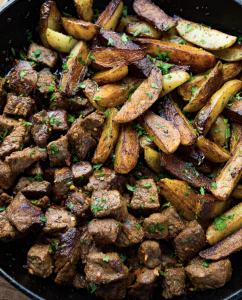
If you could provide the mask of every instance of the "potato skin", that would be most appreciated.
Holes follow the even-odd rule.
[[[240,61],[236,62],[226,63],[223,64],[223,84],[228,81],[231,80],[237,76],[242,70],[242,62]]]
[[[186,82],[178,87],[178,92],[181,97],[182,97],[184,101],[190,101],[192,97],[192,90],[193,86],[197,86],[198,88],[202,86],[202,84],[206,81],[206,77],[203,75],[195,75],[191,81]]]
[[[122,174],[126,174],[132,170],[136,165],[137,164],[139,151],[138,136],[137,131],[130,126],[126,126],[126,124],[122,124],[120,128],[120,131],[118,139],[115,150],[115,155],[116,157],[114,163],[114,170],[118,173]]]
[[[125,28],[125,32],[130,35],[133,36],[137,31],[142,30],[139,35],[139,37],[149,38],[160,39],[162,35],[160,31],[150,24],[147,22],[141,21],[139,22],[135,22],[128,24]],[[147,31],[149,32],[145,32],[145,28]]]
[[[227,118],[231,121],[236,122],[242,124],[242,105],[241,100],[239,100],[235,97],[233,101],[233,105],[232,106],[228,106],[228,105],[225,107],[223,112]]]
[[[91,103],[96,109],[104,112],[107,109],[98,105],[98,101],[94,101],[93,99],[96,92],[97,92],[98,86],[95,82],[89,79],[86,79],[84,82],[85,86],[85,90],[84,88],[83,92],[88,99]]]
[[[150,168],[154,171],[159,174],[166,171],[165,170],[161,165],[160,162],[160,156],[158,151],[156,151],[149,147],[145,147],[144,150],[144,157],[147,164],[149,168]]]
[[[230,128],[228,123],[224,116],[221,114],[220,114],[212,125],[208,133],[209,139],[210,139],[215,143],[221,147],[225,146],[229,141],[229,137],[226,137],[226,130],[230,130],[228,129]]]
[[[126,26],[127,26],[131,23],[135,22],[139,22],[142,21],[139,17],[131,15],[129,15],[126,17],[121,18],[121,20],[119,24],[116,29],[116,32],[121,33],[125,31]]]
[[[92,6],[93,4],[93,0],[74,0],[74,4],[76,8],[78,15],[80,19],[88,22],[92,22],[94,14]]]
[[[241,136],[242,136],[242,124],[237,123],[233,122],[229,125],[231,125],[231,132],[230,143],[229,148],[231,153],[233,153],[234,150],[239,141]]]
[[[242,45],[240,44],[235,44],[230,47],[225,49],[219,50],[209,51],[217,57],[215,58],[221,59],[228,62],[233,62],[242,60]]]
[[[70,42],[70,37],[68,36],[53,30],[49,28],[47,28],[46,32],[46,36],[49,47],[53,48],[58,51],[64,52],[65,53],[69,53],[72,49],[78,42],[76,39],[72,39]]]
[[[128,70],[129,72],[128,66],[125,64],[119,64],[116,68],[98,72],[92,77],[92,80],[96,82],[99,85],[104,85],[109,83],[113,83],[118,81],[122,79],[128,75]]]

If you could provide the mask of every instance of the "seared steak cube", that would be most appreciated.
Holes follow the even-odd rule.
[[[64,136],[54,141],[49,143],[47,147],[48,155],[49,155],[50,165],[52,167],[61,166],[65,165],[70,162],[71,158],[71,153],[70,155],[68,140],[66,136]]]
[[[37,86],[37,90],[42,94],[46,94],[55,92],[56,88],[55,77],[48,69],[44,69],[40,71],[38,75]]]
[[[171,239],[176,237],[181,231],[185,229],[185,226],[182,220],[172,205],[162,211],[162,215],[166,216],[168,219],[168,234],[167,239]]]
[[[71,169],[74,176],[74,183],[78,185],[82,185],[86,183],[91,175],[93,174],[93,169],[91,164],[87,161],[82,161],[74,164],[72,164]]]
[[[64,95],[58,92],[55,92],[51,97],[51,102],[50,109],[54,111],[57,110],[63,110],[72,111],[76,113],[82,109],[84,108],[87,103],[88,100],[83,98],[79,96],[76,96],[72,98],[68,98]]]
[[[105,254],[100,252],[98,253],[90,253],[87,257],[87,262],[84,271],[85,271],[87,280],[96,284],[106,284],[120,280],[127,279],[128,275],[128,267],[124,266],[118,254],[116,253],[107,253]]]
[[[84,216],[88,213],[89,209],[89,204],[87,200],[86,199],[86,195],[81,191],[77,191],[79,192],[75,192],[69,195],[67,199],[65,201],[65,207],[68,208],[78,217]]]
[[[71,168],[65,167],[61,169],[60,170],[56,169],[54,175],[54,185],[53,189],[54,193],[54,199],[55,201],[59,201],[63,200],[64,195],[65,196],[73,190],[73,181],[74,177],[70,169]]]
[[[68,119],[68,115],[67,111],[63,110],[58,110],[54,111],[49,111],[47,112],[50,120],[50,124],[51,124],[53,130],[59,132],[67,131],[69,130]]]
[[[17,96],[13,95],[9,95],[7,98],[7,102],[4,108],[4,113],[13,115],[26,117],[30,117],[33,111],[33,107],[35,102],[29,97]]]
[[[71,286],[77,272],[76,270],[76,266],[69,262],[64,265],[64,266],[58,273],[55,279],[55,283],[61,286]]]
[[[176,252],[176,254],[183,263],[188,261],[194,257],[206,244],[206,239],[202,226],[195,220],[190,222],[189,222],[187,226],[174,240],[174,245]]]
[[[76,288],[77,289],[81,289],[86,288],[84,289],[89,289],[89,285],[85,278],[85,276],[79,273],[76,273],[72,283],[72,286]]]
[[[44,176],[46,180],[50,182],[54,182],[54,177],[55,171],[59,169],[60,168],[55,168],[48,166],[45,170]]]
[[[31,130],[31,132],[33,136],[35,142],[39,147],[43,148],[46,146],[48,138],[50,137],[51,133],[51,128],[50,123],[47,112],[44,110],[41,111],[41,112],[34,114],[32,120],[33,126]]]
[[[153,179],[143,179],[139,181],[138,182],[135,187],[136,190],[133,195],[131,202],[131,208],[136,211],[142,213],[149,213],[157,211],[157,210],[160,206],[158,196],[157,188],[155,183]]]
[[[160,267],[161,265],[162,271],[163,271],[168,268],[172,268],[177,266],[178,262],[177,257],[173,255],[173,251],[171,256],[171,254],[166,254],[162,253],[162,261]]]
[[[49,207],[50,205],[50,200],[48,196],[43,196],[43,197],[37,200],[31,200],[30,202],[35,205],[35,206],[44,208],[45,209]]]
[[[94,241],[98,244],[108,244],[115,243],[118,234],[121,228],[121,223],[113,219],[109,219],[107,218],[102,220],[97,219],[93,219],[89,224],[88,226],[88,230],[89,234],[93,236]]]
[[[195,288],[199,288],[200,290],[215,289],[222,287],[227,282],[231,279],[232,273],[232,268],[231,263],[229,259],[224,259],[219,261],[213,262],[207,262],[203,260],[200,260],[194,263],[189,264],[185,269],[187,275],[189,279]]]
[[[161,259],[162,255],[159,243],[157,241],[153,241],[149,240],[141,243],[138,250],[138,257],[141,263],[145,265],[148,268],[152,269],[156,267],[161,263]]]
[[[4,92],[4,88],[5,78],[0,78],[0,112],[1,114],[5,105],[6,100],[5,97],[6,99]]]
[[[30,60],[35,61],[42,64],[47,66],[48,67],[53,68],[57,62],[58,58],[58,56],[57,52],[53,51],[52,50],[36,44],[37,43],[32,43],[29,47],[27,55],[27,58]]]
[[[39,161],[38,161],[34,163],[28,167],[25,171],[25,172],[28,176],[32,176],[34,177],[38,174],[40,174],[42,177],[44,174]]]
[[[119,233],[117,238],[116,243],[118,247],[127,247],[132,246],[138,243],[142,242],[142,241],[144,237],[144,231],[143,227],[139,225],[136,219],[136,218],[129,214],[122,223],[122,227],[120,232]]]
[[[76,119],[73,123],[67,134],[68,139],[73,148],[77,151],[77,155],[81,160],[85,159],[86,156],[89,150],[93,148],[96,144],[95,140],[94,140],[90,134],[85,132],[81,126],[81,119]]]
[[[143,224],[145,232],[145,236],[150,239],[165,239],[168,235],[168,218],[159,213],[154,213],[156,214],[151,214],[149,217],[144,219],[144,223]]]
[[[162,296],[167,299],[171,298],[175,296],[179,296],[185,294],[185,281],[186,277],[185,270],[182,266],[182,268],[168,269],[165,270],[164,275],[165,273],[165,278],[163,279],[163,283],[162,285],[163,289]]]
[[[97,290],[97,296],[106,299],[120,300],[122,299],[126,296],[126,292],[127,286],[126,280],[122,280],[117,282],[106,284],[104,284],[98,285]]]
[[[48,245],[40,244],[35,244],[35,245],[31,247],[27,255],[27,265],[30,273],[36,275],[40,276],[44,278],[48,277],[53,271],[54,266],[53,263],[54,263],[53,258],[49,252],[49,247]]]
[[[4,136],[5,132],[9,133],[7,134],[11,133],[15,126],[16,126],[20,125],[19,121],[16,120],[12,118],[10,118],[5,115],[0,115],[0,132],[1,136]]]
[[[16,237],[17,233],[17,229],[11,224],[7,215],[7,211],[6,210],[0,213],[0,242],[6,242],[13,241]]]
[[[87,100],[87,102],[83,107],[82,109],[78,111],[78,114],[82,116],[84,118],[95,110],[93,106],[89,100]]]
[[[48,181],[38,180],[31,180],[33,179],[32,177],[28,178],[24,177],[21,177],[16,185],[14,190],[14,194],[16,194],[19,192],[20,192],[25,196],[31,199],[40,198],[44,196],[49,196],[52,188],[50,183]]]
[[[14,71],[25,70],[33,70],[36,66],[36,64],[32,65],[31,62],[30,62],[26,60],[19,60],[17,64],[15,65],[14,70]]]
[[[136,176],[136,178],[141,179],[139,178],[146,179],[151,179],[155,180],[156,177],[157,179],[157,173],[156,173],[149,168],[146,167],[142,165],[138,169],[133,171],[133,172]]]
[[[84,130],[85,131],[92,135],[95,139],[99,140],[101,136],[103,129],[106,117],[104,113],[100,111],[96,110],[96,111],[92,113],[86,117],[82,120],[81,125]]]
[[[25,197],[21,192],[19,192],[11,203],[7,208],[7,214],[10,221],[21,233],[26,232],[32,225],[43,226],[43,223],[44,224],[42,220],[44,216],[41,210],[39,210],[32,205]]]
[[[36,88],[37,80],[37,72],[34,70],[14,70],[9,77],[9,84],[10,90],[18,95],[22,95],[25,97],[29,96],[35,89]]]
[[[0,160],[0,187],[4,189],[6,189],[10,188],[13,184],[17,176],[17,174],[13,172],[12,171],[9,166]]]
[[[53,208],[51,207],[46,211],[45,216],[47,220],[43,229],[43,232],[53,236],[55,236],[59,234],[64,232],[70,228],[75,227],[76,223],[76,219],[74,215],[63,208]]]
[[[4,193],[3,192],[0,196],[0,207],[7,207],[13,200],[13,196],[9,196],[8,194]]]
[[[83,231],[80,238],[81,244],[81,259],[83,264],[87,263],[86,262],[86,258],[89,253],[90,249],[91,246],[93,242],[93,238],[92,237],[89,233],[87,229],[87,226],[85,226],[84,228],[83,226]]]

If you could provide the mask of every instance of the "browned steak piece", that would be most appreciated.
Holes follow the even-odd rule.
[[[68,119],[68,115],[67,111],[63,110],[58,110],[54,111],[49,111],[47,112],[50,120],[50,125],[52,126],[52,130],[58,132],[68,131],[69,130]]]
[[[6,193],[2,193],[0,196],[0,207],[7,207],[13,200],[13,196],[11,196]]]
[[[50,123],[47,112],[44,110],[42,110],[42,111],[33,115],[32,120],[33,128],[32,126],[31,132],[33,136],[35,142],[39,147],[43,148],[46,146],[48,138],[50,137],[51,133],[51,128]]]
[[[72,194],[68,196],[68,197],[65,201],[65,206],[66,208],[71,210],[77,217],[85,216],[88,213],[89,209],[89,204],[86,198],[86,196],[80,189],[80,191],[72,193]]]
[[[179,296],[185,294],[185,281],[186,277],[185,270],[182,266],[182,268],[168,269],[165,270],[164,275],[165,273],[165,278],[163,279],[163,283],[162,285],[163,289],[162,296],[167,299],[171,298],[175,296]]]
[[[44,69],[40,71],[38,75],[37,86],[37,90],[42,94],[46,95],[46,94],[55,92],[56,90],[55,76],[47,69]]]
[[[73,186],[75,190],[75,188],[73,184],[73,180],[74,178],[70,168],[66,167],[65,167],[61,169],[56,169],[54,175],[54,184],[53,188],[54,194],[54,201],[61,202],[59,201],[63,200],[63,197],[70,193],[72,190],[73,192]]]
[[[156,267],[161,263],[161,259],[162,255],[159,243],[156,241],[155,241],[148,240],[141,243],[138,250],[138,257],[141,263],[145,265],[148,268],[152,269]]]
[[[68,164],[68,166],[71,159],[71,154],[69,150],[69,146],[67,137],[66,136],[62,136],[62,137],[54,141],[49,143],[47,147],[48,155],[49,155],[50,165],[52,167],[62,166]]]
[[[53,68],[57,62],[58,58],[58,56],[57,52],[53,51],[52,50],[40,45],[36,44],[37,43],[32,43],[29,47],[27,55],[27,58],[30,60],[35,61],[42,64],[47,66],[48,67]]]
[[[88,289],[90,288],[88,282],[86,280],[84,275],[79,273],[76,273],[72,283],[72,286],[76,288],[77,289]]]
[[[182,220],[172,205],[162,211],[162,215],[163,215],[168,218],[168,234],[167,239],[171,239],[176,237],[181,231],[185,229],[185,226]]]
[[[97,290],[97,296],[106,299],[120,300],[122,299],[126,296],[126,292],[127,286],[126,280],[121,280],[116,282],[107,284],[102,284],[98,285]]]
[[[34,177],[38,174],[40,174],[42,177],[44,174],[39,161],[38,161],[34,163],[28,167],[25,171],[25,172],[28,176],[32,176]]]
[[[19,192],[23,193],[22,194],[30,199],[35,199],[40,198],[44,196],[49,196],[51,193],[52,188],[50,183],[48,181],[38,180],[31,180],[35,178],[31,177],[21,177],[18,182],[14,189],[14,194],[16,194]],[[40,176],[37,175],[39,179]]]
[[[13,172],[12,171],[10,167],[6,164],[0,160],[0,187],[4,189],[6,189],[10,188],[13,184],[17,176],[17,174]]]
[[[57,110],[64,110],[71,111],[76,113],[84,108],[87,104],[88,100],[83,98],[79,96],[76,96],[72,98],[68,98],[64,95],[58,92],[57,92],[53,94],[52,95],[51,97],[50,110],[56,111]]]
[[[156,214],[151,214],[149,217],[144,219],[144,223],[143,224],[145,232],[145,236],[150,239],[165,239],[168,235],[168,218],[159,213],[154,213]]]
[[[9,94],[7,98],[7,100],[3,113],[5,114],[9,114],[18,116],[29,117],[32,115],[35,101],[30,97],[24,96],[16,96],[12,94]]]
[[[92,137],[98,140],[100,139],[103,129],[106,117],[106,116],[103,112],[96,110],[96,111],[92,113],[86,117],[82,120],[81,125],[84,131],[88,132]]]
[[[50,207],[50,198],[47,196],[43,196],[43,197],[37,200],[30,200],[31,203],[38,207],[40,207],[46,209],[49,207]]]
[[[16,69],[8,76],[9,80],[9,86],[10,90],[18,95],[22,95],[25,97],[29,96],[35,89],[37,84],[37,73],[36,71],[31,69],[25,70],[16,70]]]
[[[18,232],[16,228],[11,224],[7,215],[7,211],[6,210],[2,212],[0,212],[0,242],[7,242],[12,241],[18,236]]]
[[[74,164],[72,164],[71,169],[74,176],[74,183],[77,185],[82,185],[88,182],[89,177],[93,174],[93,168],[90,162],[86,161],[81,161]]]

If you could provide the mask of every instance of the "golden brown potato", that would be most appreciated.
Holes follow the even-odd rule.
[[[193,144],[189,146],[180,145],[176,152],[176,154],[181,160],[191,163],[196,167],[201,165],[205,158],[204,154],[203,154],[199,148],[198,148],[196,143]]]
[[[80,19],[85,21],[88,22],[92,22],[94,14],[92,6],[93,4],[93,0],[74,0],[74,2],[78,15]]]
[[[105,10],[101,13],[96,22],[97,25],[101,25],[102,28],[106,30],[115,31],[115,29],[122,15],[123,7],[123,1],[121,0],[111,0],[109,4],[106,6]]]
[[[163,33],[170,31],[176,24],[176,22],[175,18],[170,17],[159,7],[154,4],[149,0],[135,0],[133,4],[133,7],[138,16],[150,23],[156,27]]]
[[[99,85],[104,85],[109,83],[113,83],[118,81],[122,79],[128,75],[128,66],[125,64],[121,64],[116,67],[108,70],[97,72],[92,78],[92,80],[96,82]]]
[[[221,147],[215,143],[211,141],[210,141],[202,136],[199,136],[197,140],[197,145],[199,148],[203,153],[207,159],[213,162],[217,163],[221,163],[226,161],[229,160],[230,156],[230,152],[228,150]]]
[[[179,65],[190,66],[190,71],[196,73],[200,73],[205,72],[210,69],[215,65],[216,61],[215,56],[210,53],[200,49],[185,45],[176,44],[158,40],[141,38],[137,38],[133,41],[142,48],[147,48],[146,53],[153,57],[157,57],[157,52],[162,55],[162,52],[166,52],[169,51],[169,63],[173,63]]]
[[[213,95],[208,103],[201,109],[197,115],[194,120],[194,125],[200,135],[206,136],[206,135],[211,127],[212,124],[214,123],[218,116],[223,110],[229,101],[231,97],[231,95],[234,95],[238,93],[238,92],[242,87],[242,81],[238,80],[231,80],[226,83]]]
[[[206,159],[204,159],[204,160],[200,165],[196,167],[196,170],[202,173],[203,174],[208,175],[206,174],[211,174],[213,171],[213,166],[211,162]]]
[[[167,33],[163,35],[162,40],[168,42],[178,44],[182,44],[194,47],[198,47],[197,46],[183,39],[178,33],[175,27],[173,27],[170,32]]]
[[[138,159],[139,150],[138,137],[137,131],[130,126],[126,126],[126,124],[122,124],[120,127],[120,131],[118,139],[115,150],[115,154],[114,169],[117,172],[122,174],[126,174],[132,170],[136,166]]]
[[[194,91],[201,87],[203,83],[207,80],[207,76],[209,75],[196,75],[193,77],[188,81],[184,83],[178,87],[178,92],[181,97],[182,95],[183,100],[186,101],[190,101],[192,97],[192,94],[194,94]]]
[[[157,147],[153,140],[150,139],[149,136],[143,136],[139,138],[139,143],[140,147],[139,149],[139,153],[144,153],[144,148],[148,147],[149,148],[153,148],[153,149],[157,148]]]
[[[202,108],[204,107],[204,106],[215,92],[219,89],[222,83],[223,79],[223,70],[222,63],[219,61],[209,75],[205,82],[203,82],[201,86],[192,94],[192,98],[189,102],[183,109],[185,112],[194,112],[198,111]]]
[[[134,37],[140,36],[139,37],[149,38],[160,39],[162,35],[160,31],[156,28],[147,22],[143,21],[139,21],[141,22],[135,22],[128,24],[126,28],[125,27],[125,32],[130,35]]]
[[[217,57],[215,58],[221,59],[228,62],[233,62],[237,61],[242,60],[242,44],[235,44],[230,47],[225,49],[219,50],[209,51]]]
[[[144,150],[144,157],[147,164],[149,168],[150,168],[154,171],[159,174],[166,171],[165,170],[161,165],[160,162],[160,157],[159,152],[154,150],[149,147],[145,147]]]
[[[238,184],[234,189],[231,195],[233,198],[238,199],[242,199],[242,184]]]
[[[181,144],[184,145],[192,145],[196,140],[196,135],[192,126],[187,119],[183,114],[176,103],[169,97],[168,97],[163,101],[161,102],[160,107],[160,116],[173,124],[179,132],[181,137]]]
[[[233,153],[234,150],[240,139],[242,135],[242,124],[237,123],[233,122],[229,125],[231,125],[231,131],[230,144],[229,148],[231,153]]]
[[[95,93],[97,92],[98,86],[95,82],[89,79],[88,79],[84,81],[85,87],[83,91],[85,95],[91,103],[96,109],[104,112],[107,109],[98,105],[98,101],[95,101],[94,98]]]
[[[234,79],[242,70],[242,62],[238,61],[239,62],[224,63],[223,66],[223,84],[228,81]]]
[[[209,138],[215,143],[221,147],[228,146],[229,139],[230,135],[230,129],[228,121],[222,114],[220,114],[212,125],[208,133],[209,134]]]
[[[152,70],[149,76],[136,90],[132,95],[131,100],[126,102],[121,109],[117,115],[114,120],[120,123],[125,123],[130,122],[137,118],[137,117],[143,113],[157,100],[162,89],[162,74],[160,69],[156,65]]]
[[[90,41],[91,40],[97,35],[100,29],[100,26],[98,25],[73,18],[62,17],[62,21],[65,31],[74,38],[78,40]]]
[[[236,122],[241,124],[242,122],[242,101],[237,98],[240,98],[240,94],[239,92],[239,97],[235,96],[233,100],[231,96],[229,103],[230,102],[224,109],[224,113],[227,118],[231,121]]]
[[[95,165],[100,164],[104,164],[108,158],[117,141],[119,133],[119,126],[120,126],[117,122],[113,122],[113,118],[116,114],[119,111],[115,108],[111,108],[107,110],[108,117],[107,115],[107,117],[103,130],[102,134],[92,159],[92,163]]]
[[[56,5],[56,2],[52,1],[47,1],[42,4],[40,11],[39,30],[39,34],[42,41],[45,47],[50,48],[50,46],[47,40],[46,32],[48,28],[50,28],[54,31],[58,31],[56,32],[62,31],[63,27],[61,23],[61,14]]]
[[[48,28],[47,27],[46,34],[47,41],[50,47],[55,49],[59,51],[60,52],[69,53],[72,49],[78,42],[76,39],[70,39],[70,37],[68,36]]]
[[[124,32],[125,29],[130,23],[142,21],[139,17],[130,15],[126,16],[128,17],[122,17],[122,18],[119,24],[116,29],[116,32],[120,33]]]

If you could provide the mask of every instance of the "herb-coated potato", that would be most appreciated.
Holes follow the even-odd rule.
[[[78,15],[80,19],[85,21],[88,22],[92,22],[94,14],[92,6],[93,4],[93,0],[74,0],[74,2]]]
[[[122,17],[120,22],[116,29],[116,32],[121,33],[125,31],[126,26],[127,26],[131,23],[142,21],[139,17],[130,15],[125,16],[127,17]]]
[[[242,197],[242,184],[238,184],[234,189],[231,195],[232,197],[236,199],[240,199],[241,201]]]
[[[92,80],[96,82],[99,85],[104,85],[109,83],[113,83],[118,81],[122,79],[128,75],[128,66],[125,64],[121,64],[116,67],[108,70],[97,72],[92,78]]]
[[[227,118],[231,121],[236,122],[242,124],[242,103],[240,99],[241,99],[240,93],[237,93],[239,94],[235,96],[237,97],[232,98],[232,95],[231,97],[229,102],[230,102],[224,109],[224,113]]]
[[[151,140],[149,136],[143,136],[139,138],[139,143],[140,147],[139,149],[139,153],[144,153],[144,148],[148,147],[149,148],[157,148],[157,145],[154,143],[153,138]]]
[[[161,32],[156,28],[147,22],[143,21],[139,21],[141,22],[135,22],[128,24],[126,28],[125,27],[125,32],[130,35],[134,37],[140,36],[139,37],[149,38],[160,39],[161,37]]]
[[[230,129],[228,121],[222,114],[220,114],[212,125],[209,131],[209,138],[220,147],[224,147],[224,146],[228,145],[230,133]]]
[[[235,44],[228,48],[224,49],[215,51],[209,51],[217,57],[215,58],[221,59],[228,62],[233,62],[237,61],[242,60],[242,45],[240,44]]]
[[[208,75],[195,75],[195,76],[189,79],[189,80],[178,87],[178,91],[179,95],[183,98],[184,101],[190,101],[192,97],[193,97],[196,90],[202,86],[202,85],[206,80]]]
[[[89,79],[88,79],[84,81],[85,87],[83,91],[85,95],[91,103],[96,109],[104,112],[107,109],[98,105],[98,101],[95,101],[94,98],[96,91],[97,93],[98,86],[95,82]]]
[[[69,53],[73,47],[77,44],[78,41],[76,39],[72,39],[68,36],[53,30],[49,28],[47,28],[46,33],[46,38],[48,43],[50,47],[55,49],[59,51],[60,52]]]
[[[231,130],[231,134],[229,148],[231,153],[233,153],[234,150],[240,139],[242,135],[242,124],[237,123],[235,122],[231,122],[230,126]]]
[[[231,80],[237,76],[242,70],[242,62],[240,61],[236,62],[224,63],[223,66],[223,84],[228,81]]]
[[[160,156],[158,151],[154,150],[149,147],[145,147],[144,150],[144,157],[146,162],[148,166],[149,167],[154,171],[159,174],[166,171],[165,170],[161,165],[160,162]]]
[[[181,37],[179,35],[175,27],[173,27],[171,31],[164,35],[163,34],[162,40],[168,42],[177,44],[181,44],[190,46],[194,47],[196,46],[191,43],[185,40]]]

